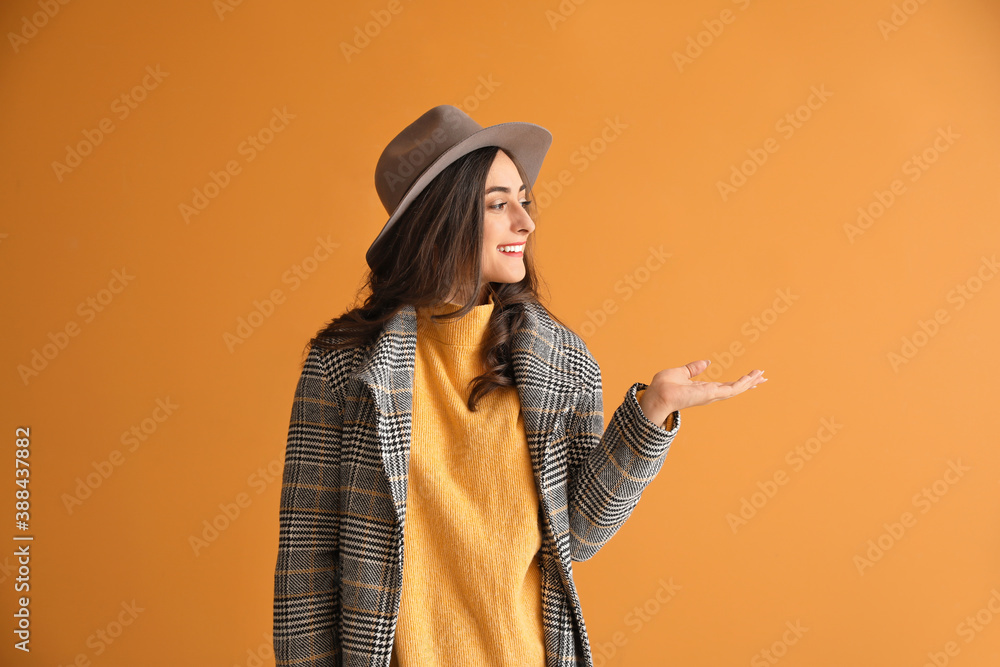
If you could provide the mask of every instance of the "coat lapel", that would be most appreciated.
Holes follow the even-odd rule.
[[[525,323],[511,338],[511,354],[515,379],[523,413],[524,423],[537,486],[543,498],[547,495],[550,476],[547,466],[552,460],[564,458],[552,456],[553,434],[559,421],[567,419],[583,384],[556,340],[552,322],[540,305],[530,304]]]
[[[363,356],[363,361],[353,373],[364,385],[375,406],[375,431],[366,433],[363,442],[377,442],[385,470],[398,524],[404,527],[406,504],[408,467],[411,441],[413,375],[417,332],[415,307],[407,304],[386,323],[381,333]]]
[[[399,524],[405,525],[408,468],[411,440],[413,379],[417,333],[416,311],[412,305],[405,305],[389,320],[378,338],[365,352],[353,375],[365,385],[375,406],[375,433],[369,434],[379,446]],[[545,498],[549,479],[546,467],[551,459],[551,435],[560,419],[566,419],[583,384],[555,340],[552,322],[541,305],[527,304],[525,324],[511,336],[511,350],[513,371],[521,404],[536,486]]]

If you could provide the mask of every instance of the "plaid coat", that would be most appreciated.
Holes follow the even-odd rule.
[[[279,541],[274,584],[274,649],[277,665],[369,667],[389,666],[401,594],[417,317],[413,306],[405,306],[388,322],[377,339],[367,346],[335,351],[312,348],[304,364],[292,406],[280,498]],[[511,335],[511,356],[540,503],[543,618],[547,667],[593,664],[581,606],[573,578],[572,562],[590,559],[620,529],[661,467],[680,425],[680,413],[674,412],[674,426],[669,432],[644,417],[635,394],[647,384],[634,383],[604,429],[601,369],[579,336],[552,320],[541,304],[526,304],[527,324]]]

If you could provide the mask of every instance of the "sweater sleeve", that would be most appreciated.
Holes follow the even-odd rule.
[[[665,423],[673,426],[669,430],[650,421],[639,406],[638,398],[648,385],[638,381],[629,388],[622,403],[615,411],[606,429],[604,425],[600,369],[596,368],[596,380],[583,390],[571,427],[568,479],[568,503],[570,527],[570,551],[574,561],[588,560],[598,552],[622,526],[637,504],[643,491],[663,465],[670,445],[680,428],[680,412],[675,410]]]
[[[332,390],[320,350],[314,347],[308,353],[294,396],[285,454],[279,513],[279,541],[274,580],[273,634],[276,665],[328,667],[338,664],[339,642],[336,613],[340,603],[338,544],[339,468],[343,417],[342,406]]]

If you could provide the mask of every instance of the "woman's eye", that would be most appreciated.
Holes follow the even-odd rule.
[[[497,210],[501,210],[508,203],[504,201],[501,201],[489,207],[489,208]],[[532,200],[524,200],[519,203],[523,206],[521,207],[527,208],[532,202]]]

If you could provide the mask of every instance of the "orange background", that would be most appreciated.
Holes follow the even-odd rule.
[[[623,529],[595,558],[574,568],[597,665],[853,665],[998,665],[1000,622],[987,604],[1000,585],[996,387],[999,280],[994,280],[1000,206],[1000,7],[988,0],[818,3],[739,2],[358,3],[68,2],[18,0],[0,8],[0,70],[3,222],[0,234],[5,315],[2,398],[9,545],[0,549],[1,663],[15,665],[273,665],[270,642],[281,462],[303,344],[322,324],[351,304],[364,272],[364,253],[386,219],[373,187],[374,162],[394,133],[435,104],[457,104],[484,126],[515,119],[539,123],[555,135],[536,187],[538,257],[549,306],[584,337],[603,370],[606,419],[631,383],[698,358],[712,358],[709,378],[729,380],[761,367],[771,382],[732,400],[687,410],[666,464]],[[16,426],[31,426],[31,654],[13,650],[15,454]],[[235,172],[195,216],[181,213],[232,160]],[[226,343],[257,303],[268,313],[243,341]],[[208,521],[226,524],[221,506],[239,514],[210,541],[192,547]],[[18,369],[48,349],[45,367],[24,379]],[[86,154],[69,171],[58,167],[76,145]],[[857,227],[859,207],[880,215]],[[145,439],[121,439],[135,426]],[[651,247],[671,256],[657,265]],[[321,238],[335,249],[314,254]]]

